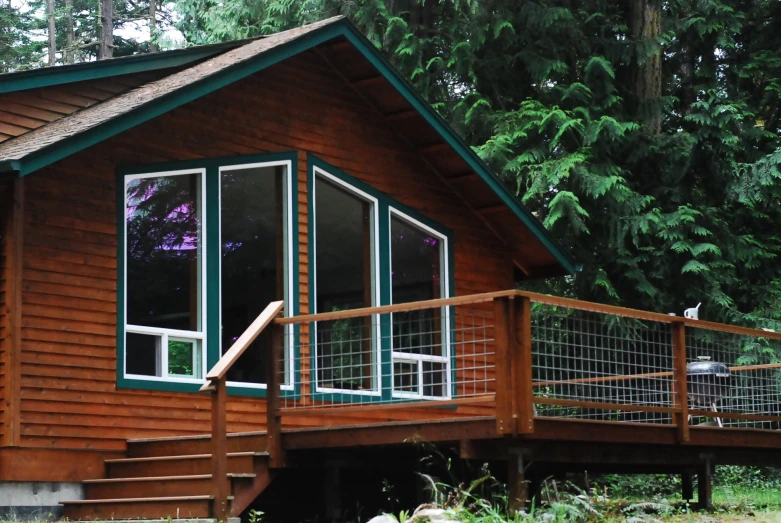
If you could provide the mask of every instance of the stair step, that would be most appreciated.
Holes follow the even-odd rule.
[[[180,496],[207,495],[211,493],[211,474],[202,474],[198,475],[145,477],[117,478],[87,480],[83,482],[86,488],[86,499],[91,500],[118,498],[175,497]],[[237,481],[250,481],[256,476],[253,472],[243,474],[228,474],[232,484]]]
[[[61,502],[64,506],[64,517],[69,520],[110,519],[147,519],[172,518],[176,519],[187,518],[209,518],[212,496],[207,495],[193,496],[155,497],[139,498],[66,501]]]
[[[209,474],[211,470],[211,454],[195,454],[193,455],[182,455],[128,458],[106,460],[107,478],[125,478],[187,476]],[[228,454],[228,473],[241,474],[254,472],[253,462],[255,458],[267,457],[269,453],[261,452],[234,452]]]
[[[128,457],[145,457],[200,454],[208,453],[212,450],[211,445],[211,435],[204,435],[152,438],[127,440]],[[266,432],[228,433],[227,442],[227,452],[235,452],[253,451],[266,448]]]

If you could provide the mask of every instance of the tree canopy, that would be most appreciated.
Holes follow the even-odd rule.
[[[493,168],[585,268],[575,277],[530,283],[536,290],[664,312],[678,312],[702,302],[701,317],[771,327],[781,318],[781,276],[777,267],[781,238],[776,230],[781,222],[781,155],[779,99],[781,92],[781,2],[768,0],[353,0],[178,0],[170,4],[171,18],[190,44],[199,44],[268,34],[338,14],[347,15]]]

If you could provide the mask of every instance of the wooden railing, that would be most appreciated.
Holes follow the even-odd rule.
[[[230,482],[227,465],[227,414],[226,410],[227,394],[227,373],[260,334],[284,310],[284,301],[277,301],[269,304],[206,375],[206,382],[199,390],[211,392],[211,412],[212,424],[211,445],[213,516],[217,521],[227,521],[229,510]],[[280,466],[284,459],[282,452],[279,415],[277,415],[279,390],[277,362],[281,360],[281,348],[284,343],[283,327],[273,324],[271,349],[267,353],[267,398],[268,404],[267,417],[267,449],[272,466]]]
[[[371,397],[370,380],[360,383],[366,363],[358,357],[348,373],[355,389],[343,394],[316,394],[316,371],[311,351],[319,350],[319,344],[333,345],[334,333],[324,340],[314,338],[299,347],[301,368],[310,374],[294,377],[297,392],[284,398],[279,413],[281,417],[349,414],[358,411],[489,404],[495,407],[497,433],[510,435],[533,432],[535,417],[554,416],[664,424],[675,427],[681,442],[689,441],[689,425],[707,417],[738,421],[764,422],[781,424],[781,413],[773,404],[781,404],[781,391],[774,390],[775,371],[781,364],[764,358],[756,364],[741,362],[747,355],[738,345],[760,340],[781,341],[779,333],[520,291],[511,290],[498,292],[275,319],[278,325],[333,325],[344,320],[355,320],[353,345],[365,352],[377,350],[371,343],[359,344],[368,338],[358,319],[369,319],[377,342],[401,336],[395,329],[395,316],[416,311],[445,310],[447,320],[479,309],[487,313],[471,326],[484,333],[482,353],[461,354],[467,344],[474,343],[476,334],[461,326],[439,322],[440,334],[428,339],[442,340],[449,329],[455,353],[452,394],[439,398]],[[706,406],[690,405],[686,365],[704,354],[728,365],[735,381],[743,380],[761,386],[759,401],[742,403],[733,389],[732,405],[720,406],[718,416]],[[468,376],[461,358],[473,361],[477,355],[491,361]],[[477,391],[475,372],[490,376],[491,385],[483,391]],[[547,312],[562,315],[554,327],[545,324]],[[384,374],[375,378],[375,387],[394,379]],[[718,341],[718,333],[735,337],[735,347],[724,340]],[[781,357],[781,344],[773,349]],[[346,325],[341,323],[340,335],[344,335]]]
[[[496,432],[502,436],[534,432],[535,420],[547,416],[663,424],[676,429],[680,443],[689,441],[690,426],[698,419],[722,418],[735,424],[754,423],[760,428],[781,428],[781,333],[716,323],[508,289],[499,292],[282,318],[283,302],[272,302],[209,372],[203,390],[212,391],[212,476],[216,516],[219,520],[227,514],[230,486],[227,474],[226,379],[229,369],[265,328],[272,328],[272,343],[266,352],[267,414],[267,447],[272,468],[285,464],[281,435],[283,417],[306,416],[312,424],[322,415],[355,415],[366,424],[374,411],[387,412],[377,417],[386,421],[392,409],[416,409],[421,420],[459,414],[459,407],[487,408],[496,415]],[[733,402],[717,412],[690,402],[686,365],[704,355],[726,364],[735,379],[759,389],[751,403],[733,389]],[[387,392],[396,388],[394,362],[405,358],[405,351],[426,353],[418,361],[445,365],[446,387],[415,397]],[[283,334],[288,326],[301,326],[303,342]],[[323,373],[326,360],[319,361],[328,349],[335,362]],[[377,347],[383,351],[382,365],[376,365]],[[456,407],[432,411],[421,407]],[[340,343],[347,352],[333,352]],[[405,345],[405,336],[415,340]],[[281,397],[283,383],[287,394]],[[444,347],[441,357],[435,352]]]

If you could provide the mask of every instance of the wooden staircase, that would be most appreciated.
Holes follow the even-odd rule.
[[[269,304],[206,375],[206,381],[200,390],[211,394],[211,419],[212,431],[211,435],[128,440],[127,458],[106,460],[106,478],[85,481],[86,500],[63,501],[65,518],[70,520],[155,519],[182,519],[211,518],[220,521],[239,516],[272,481],[274,469],[283,467],[285,461],[279,412],[280,378],[283,374],[284,327],[273,322],[283,311],[285,302],[277,301]],[[272,327],[272,345],[266,352],[266,432],[227,434],[227,372],[267,326]]]
[[[86,499],[78,501],[63,501],[65,518],[72,520],[149,519],[177,519],[210,518],[217,512],[214,503],[212,475],[211,436],[206,436],[129,440],[126,458],[106,460],[106,478],[84,481]],[[257,450],[266,448],[266,433],[243,433],[227,435],[227,473],[230,483],[228,516],[239,516],[270,483],[274,476],[267,452]]]

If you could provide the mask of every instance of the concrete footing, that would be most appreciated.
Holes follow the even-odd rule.
[[[0,520],[17,520],[24,521],[35,520],[39,521],[46,520],[50,521],[60,519],[63,513],[63,508],[58,502],[65,500],[79,500],[84,498],[84,491],[82,483],[41,482],[0,482]]]

